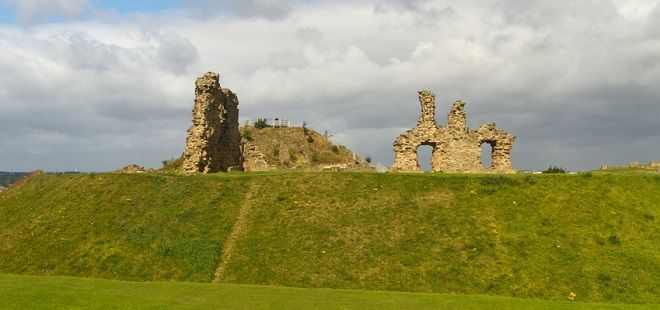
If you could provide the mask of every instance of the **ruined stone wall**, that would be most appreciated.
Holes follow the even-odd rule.
[[[417,159],[417,148],[421,145],[428,145],[433,147],[432,161],[435,162],[439,159],[438,154],[437,138],[441,133],[435,121],[435,94],[429,91],[421,91],[418,93],[421,107],[421,114],[416,127],[407,131],[396,139],[393,146],[395,154],[395,159],[394,163],[390,168],[391,171],[420,171],[419,165]]]
[[[421,109],[420,117],[418,121],[418,127],[432,127],[436,126],[435,111],[435,94],[429,91],[422,90],[418,92]]]
[[[415,172],[421,170],[419,166],[417,150],[420,145],[430,145],[433,149],[431,159],[432,172],[514,172],[509,155],[516,137],[504,131],[497,129],[494,123],[489,123],[481,126],[476,130],[470,131],[467,125],[467,118],[464,110],[465,102],[461,101],[454,102],[448,116],[448,126],[438,126],[434,118],[435,108],[435,95],[429,91],[419,91],[419,97],[421,108],[420,118],[416,127],[405,132],[396,139],[393,145],[395,159],[389,171]],[[492,163],[490,167],[483,167],[481,160],[481,146],[484,142],[492,146]]]
[[[274,166],[268,163],[267,158],[255,144],[246,141],[243,145],[243,157],[244,155],[243,169],[246,171],[266,171],[275,170]]]
[[[183,159],[183,172],[188,173],[210,173],[235,169],[242,170],[242,161],[240,145],[240,134],[238,128],[238,100],[236,95],[228,89],[220,88],[218,73],[208,72],[195,81],[195,102],[192,112],[192,125],[189,129]]]

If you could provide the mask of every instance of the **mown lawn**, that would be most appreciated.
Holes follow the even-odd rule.
[[[546,301],[503,297],[372,291],[324,289],[310,289],[267,286],[227,284],[208,284],[177,282],[131,282],[108,280],[63,277],[51,277],[0,275],[0,308],[5,309],[64,309],[73,308],[96,309],[290,309],[484,309],[656,309],[659,305],[631,305],[575,302],[563,301]]]

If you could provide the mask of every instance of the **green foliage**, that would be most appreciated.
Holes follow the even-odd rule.
[[[253,141],[252,132],[249,127],[245,127],[242,132],[241,135],[242,138],[248,141]]]
[[[372,158],[368,155],[365,157],[365,160],[367,163],[371,163],[372,162]]]
[[[169,172],[176,172],[181,170],[183,163],[183,157],[179,157],[177,158],[171,158],[167,160],[163,160],[162,162],[163,166],[160,171]]]
[[[260,118],[255,121],[254,126],[257,129],[262,129],[268,127],[268,122],[266,118]]]
[[[339,154],[340,150],[338,146],[333,144],[331,147],[331,151],[336,154]]]
[[[313,143],[314,141],[313,137],[310,135],[308,135],[306,139],[308,143]]]
[[[311,160],[312,164],[318,164],[320,162],[319,157],[319,156],[318,152],[312,152],[310,160]]]
[[[297,161],[300,155],[300,153],[297,149],[291,148],[289,150],[289,156],[291,161],[293,162]]]
[[[497,295],[563,301],[571,291],[577,294],[576,301],[600,301],[626,303],[657,303],[660,295],[659,227],[657,201],[660,189],[652,174],[595,174],[587,178],[577,175],[472,175],[450,174],[304,173],[281,173],[194,175],[143,174],[39,175],[0,196],[0,273],[77,276],[140,280],[210,281],[221,258],[223,245],[243,205],[247,205],[244,228],[238,236],[220,282],[263,284],[285,286]]]
[[[566,172],[565,168],[556,166],[550,166],[549,168],[544,171],[541,172],[544,173],[562,173],[560,174],[566,173]]]

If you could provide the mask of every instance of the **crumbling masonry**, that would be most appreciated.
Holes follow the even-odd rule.
[[[432,147],[431,166],[433,172],[515,172],[511,164],[510,153],[516,136],[496,128],[494,123],[482,124],[478,129],[470,131],[467,126],[466,115],[464,109],[465,102],[459,101],[454,102],[448,116],[448,126],[438,126],[435,119],[435,95],[429,91],[419,91],[419,98],[421,109],[421,114],[416,127],[400,135],[394,142],[395,161],[388,170],[394,172],[412,172],[421,171],[418,162],[418,155],[417,150],[420,145],[428,145]],[[492,148],[492,163],[490,167],[483,167],[481,160],[481,147],[482,143],[488,143]]]
[[[232,170],[242,170],[241,139],[238,127],[238,98],[230,89],[220,87],[218,73],[208,72],[195,81],[195,103],[192,112],[192,125],[188,130],[186,146],[183,156],[183,172],[188,173],[209,173]]]

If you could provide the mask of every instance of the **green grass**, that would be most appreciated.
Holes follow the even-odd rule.
[[[611,173],[620,174],[639,174],[643,173],[650,174],[659,174],[660,170],[653,168],[646,168],[642,167],[638,168],[622,167],[609,167],[606,169],[599,169],[591,171],[592,173],[605,174]]]
[[[146,174],[40,175],[0,196],[0,273],[77,276],[150,281],[155,280],[209,282],[220,260],[222,248],[244,202],[251,206],[244,230],[239,235],[220,282],[314,288],[329,288],[495,295],[561,301],[571,292],[576,292],[579,301],[629,303],[660,303],[660,176],[649,174],[515,175],[388,174],[366,173],[232,173],[207,176],[184,176],[169,174]]]
[[[241,178],[227,178],[221,179],[204,177],[110,174],[86,175],[38,175],[18,189],[0,197],[0,272],[51,275],[65,275],[133,280],[165,280],[210,281],[217,264],[223,243],[228,234],[246,190],[247,179]]]
[[[163,282],[129,282],[108,280],[60,277],[47,277],[0,275],[0,305],[4,309],[50,309],[73,308],[98,309],[120,308],[159,309],[173,308],[178,309],[482,309],[486,308],[493,309],[650,309],[659,305],[632,305],[534,300],[488,296],[454,295],[396,292],[320,289],[308,289],[267,286],[224,284],[210,284]]]

